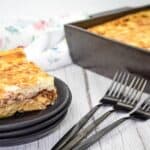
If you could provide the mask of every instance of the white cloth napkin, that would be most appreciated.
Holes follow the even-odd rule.
[[[59,68],[60,67],[70,64],[72,62],[70,57],[68,48],[66,43],[64,31],[64,24],[71,22],[88,18],[88,15],[87,15],[81,13],[74,15],[65,15],[42,20],[37,20],[17,19],[10,22],[2,22],[1,20],[0,27],[0,50],[5,50],[10,49],[21,46],[24,47],[24,50],[29,60],[33,61],[46,71]]]

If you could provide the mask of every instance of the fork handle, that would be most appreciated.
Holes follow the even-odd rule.
[[[75,150],[84,150],[86,149],[93,144],[103,137],[103,136],[118,126],[131,117],[125,117],[120,119],[119,119],[106,127],[101,130],[95,134],[91,136],[84,141],[80,143],[74,148],[72,149]]]
[[[106,119],[107,119],[107,117],[111,115],[115,110],[111,110],[104,113],[104,114],[99,117],[94,122],[90,124],[84,129],[77,134],[73,139],[68,142],[69,143],[65,145],[62,149],[63,150],[69,150],[73,149],[77,145],[86,137],[99,125]]]
[[[68,142],[69,141],[75,137],[78,132],[88,121],[93,115],[100,107],[102,104],[99,104],[94,107],[83,117],[74,125],[73,126],[72,128],[68,130],[64,136],[56,143],[52,149],[53,150],[61,150]]]

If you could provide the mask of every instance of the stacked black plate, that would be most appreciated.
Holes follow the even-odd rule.
[[[31,142],[39,139],[51,133],[64,118],[68,110],[68,108],[71,102],[71,97],[72,99],[71,93],[67,85],[62,81],[56,78],[55,79],[55,85],[58,91],[58,97],[56,102],[53,106],[49,106],[46,110],[32,112],[24,113],[19,113],[10,118],[2,119],[0,121],[0,146],[9,146],[22,144]]]

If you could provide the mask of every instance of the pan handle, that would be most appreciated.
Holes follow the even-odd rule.
[[[98,17],[110,15],[123,12],[128,11],[134,9],[134,7],[124,7],[120,8],[111,10],[98,13],[90,15],[89,17],[92,18],[97,18]]]

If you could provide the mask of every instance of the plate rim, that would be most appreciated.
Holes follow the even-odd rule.
[[[40,130],[48,126],[51,126],[52,125],[59,120],[61,120],[59,119],[65,115],[67,115],[68,109],[67,107],[66,109],[61,112],[61,113],[56,116],[52,118],[47,118],[49,119],[44,120],[44,122],[39,123],[41,124],[36,124],[32,126],[29,126],[29,127],[17,130],[13,131],[15,130],[8,132],[0,132],[0,140],[3,139],[13,139],[15,137],[19,137],[25,135],[31,134],[38,131],[39,130]]]
[[[26,144],[39,140],[47,136],[51,133],[52,133],[56,130],[58,126],[64,119],[67,113],[57,121],[52,125],[44,128],[39,131],[36,132],[31,134],[20,137],[12,138],[10,140],[8,139],[0,139],[0,147],[8,147],[15,146],[19,145]],[[8,141],[10,141],[9,145],[8,142]],[[18,142],[18,143],[16,142],[17,140]]]

